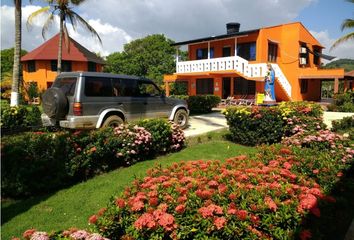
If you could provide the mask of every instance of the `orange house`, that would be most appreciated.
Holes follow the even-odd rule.
[[[264,93],[264,78],[267,72],[267,63],[271,63],[275,73],[275,92],[277,101],[294,101],[309,100],[316,101],[321,99],[321,80],[333,80],[335,85],[335,91],[338,90],[338,80],[344,77],[344,69],[334,69],[326,70],[320,68],[322,58],[329,59],[334,58],[321,53],[323,47],[300,22],[286,24],[245,31],[239,31],[240,23],[227,23],[227,34],[174,43],[177,48],[184,45],[188,45],[188,61],[179,61],[177,50],[176,71],[173,75],[165,75],[164,80],[166,88],[166,94],[170,95],[170,83],[186,84],[189,95],[212,94],[219,96],[224,99],[230,96],[253,96],[257,93]]]
[[[58,45],[59,39],[59,33],[37,48],[27,54],[20,59],[23,65],[23,80],[25,84],[33,83],[37,84],[38,89],[42,91],[51,86],[57,74]],[[69,48],[66,47],[65,40],[63,41],[62,52],[62,72],[79,71],[88,71],[101,72],[104,60],[99,57],[95,54],[91,52],[71,38],[69,38]]]

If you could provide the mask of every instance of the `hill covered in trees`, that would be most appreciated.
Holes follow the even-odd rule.
[[[340,68],[344,68],[345,72],[348,72],[354,70],[354,59],[338,59],[340,60],[336,60],[329,63],[322,67],[326,69]]]

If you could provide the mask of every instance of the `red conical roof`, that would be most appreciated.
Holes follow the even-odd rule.
[[[65,39],[63,37],[62,52],[62,60],[73,61],[93,62],[97,63],[104,64],[104,60],[88,50],[70,37],[69,36],[70,52],[68,50],[65,43]],[[21,58],[21,61],[40,60],[57,60],[58,54],[59,33],[38,47]]]

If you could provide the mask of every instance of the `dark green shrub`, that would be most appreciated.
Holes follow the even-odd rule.
[[[227,122],[229,126],[231,140],[238,143],[252,146],[266,143],[269,144],[276,143],[280,141],[283,135],[283,131],[284,123],[279,109],[275,107],[268,108],[252,107],[247,107],[243,106],[241,107],[235,107],[229,108],[224,112]]]
[[[7,196],[16,197],[44,193],[58,188],[64,186],[69,183],[69,178],[66,172],[67,154],[67,140],[68,135],[65,133],[55,133],[51,134],[38,132],[39,133],[24,133],[18,136],[4,137],[2,140],[2,158],[1,162],[2,174],[2,182],[1,187],[3,196]]]
[[[354,116],[350,116],[348,117],[344,117],[344,118],[340,120],[336,120],[332,121],[332,131],[334,131],[334,132],[350,130],[352,128],[354,128]]]
[[[15,107],[10,107],[10,105],[6,104],[5,104],[1,106],[1,128],[10,130],[15,129],[28,129],[33,126],[39,126],[41,122],[41,113],[38,107],[36,106],[31,105],[25,106],[27,105],[22,105]]]
[[[329,110],[330,109],[334,111],[345,112],[354,112],[354,93],[353,91],[349,91],[344,93],[339,94],[335,94],[334,99],[334,103],[329,106]]]
[[[173,95],[175,96],[170,96],[172,97],[185,100],[187,101],[189,110],[191,114],[197,114],[210,113],[212,110],[212,108],[216,107],[221,101],[220,97],[213,95],[199,95],[195,96],[179,95]]]

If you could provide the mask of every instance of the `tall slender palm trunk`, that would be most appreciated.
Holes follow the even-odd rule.
[[[18,106],[19,104],[19,88],[21,79],[20,78],[20,73],[21,69],[20,65],[21,41],[21,19],[22,15],[21,6],[22,5],[21,0],[15,0],[15,41],[14,54],[13,75],[12,87],[10,103],[11,106]]]
[[[62,69],[62,49],[63,33],[64,17],[63,13],[60,13],[60,21],[59,38],[58,54],[57,69],[57,74],[59,75],[61,73]]]

